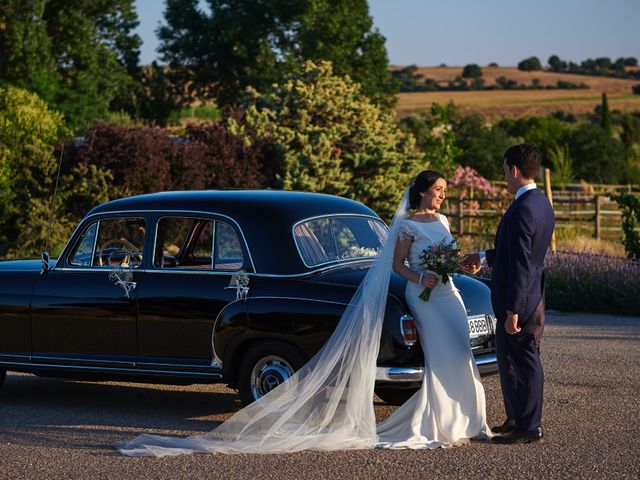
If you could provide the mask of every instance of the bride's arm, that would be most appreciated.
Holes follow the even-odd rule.
[[[396,273],[409,281],[416,283],[419,283],[421,275],[411,269],[405,264],[405,260],[408,256],[413,241],[410,237],[402,236],[397,239],[394,251],[393,264],[393,269]],[[438,276],[432,273],[426,273],[422,275],[422,286],[426,288],[434,288],[437,284],[439,280]]]

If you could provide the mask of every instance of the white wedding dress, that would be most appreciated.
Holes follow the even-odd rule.
[[[121,453],[133,456],[160,456],[198,453],[285,453],[303,450],[338,450],[372,448],[379,446],[431,446],[449,444],[460,438],[474,436],[484,430],[484,401],[481,384],[470,355],[468,334],[464,310],[457,293],[445,292],[451,286],[436,290],[428,304],[413,304],[424,350],[430,350],[426,362],[433,362],[433,370],[427,364],[424,388],[379,427],[383,442],[379,441],[373,405],[376,365],[385,313],[393,254],[400,227],[406,228],[408,197],[407,189],[390,226],[388,236],[342,316],[334,332],[317,354],[288,380],[255,402],[237,412],[226,421],[208,433],[186,437],[171,437],[143,434],[115,446]],[[417,285],[409,285],[409,296],[419,302]]]
[[[428,301],[420,300],[419,295],[424,288],[413,282],[408,282],[405,295],[418,332],[418,337],[424,353],[425,373],[421,389],[388,418],[376,427],[379,438],[378,448],[431,448],[453,445],[469,438],[491,435],[486,420],[485,396],[479,373],[470,348],[468,324],[465,306],[452,280],[445,284],[441,282],[434,288]],[[427,223],[405,219],[400,224],[399,235],[413,238],[408,258],[410,269],[421,272],[419,256],[423,249],[442,241],[452,241],[446,216],[438,215],[439,220]]]

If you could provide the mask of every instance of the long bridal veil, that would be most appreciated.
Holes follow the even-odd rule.
[[[193,453],[278,453],[305,450],[334,450],[368,448],[375,447],[377,440],[373,401],[376,367],[395,242],[400,221],[407,216],[408,190],[403,197],[393,219],[385,242],[344,312],[335,331],[317,354],[287,381],[257,401],[239,411],[209,433],[184,438],[166,437],[144,434],[116,445],[119,452],[133,456],[160,456]]]

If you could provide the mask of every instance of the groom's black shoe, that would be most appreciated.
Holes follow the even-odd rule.
[[[543,437],[542,427],[537,428],[532,430],[514,430],[511,434],[498,436],[492,438],[492,443],[507,444],[511,444],[532,443],[541,441]]]
[[[490,431],[494,434],[508,434],[512,432],[516,429],[516,421],[513,419],[508,419],[501,425],[492,427]]]

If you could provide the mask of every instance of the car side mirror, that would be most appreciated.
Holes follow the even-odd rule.
[[[49,270],[50,266],[49,261],[49,255],[46,251],[42,253],[41,258],[41,274],[46,274]]]

